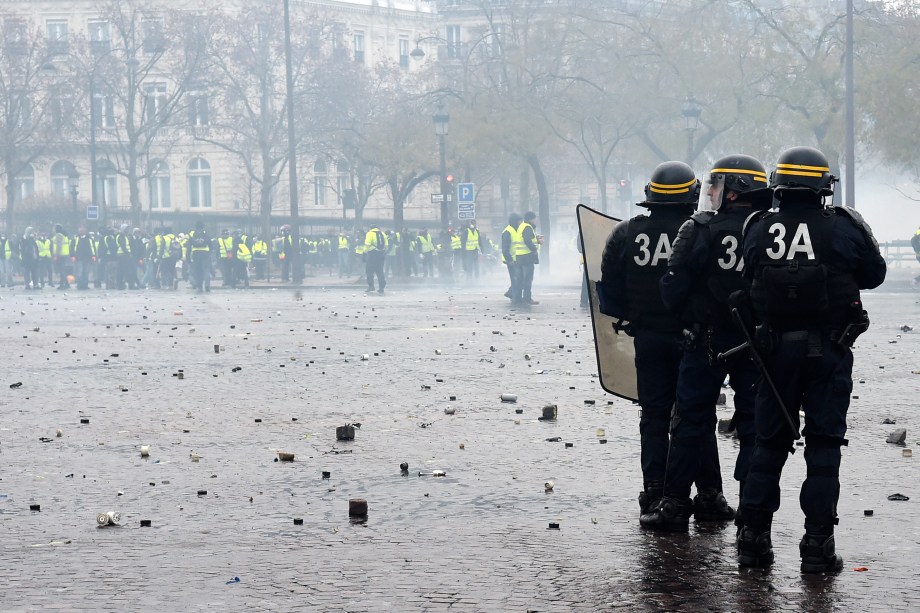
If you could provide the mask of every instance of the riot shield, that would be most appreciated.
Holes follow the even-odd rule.
[[[585,263],[585,272],[587,279],[599,376],[602,388],[609,393],[633,401],[638,400],[633,339],[622,331],[617,332],[614,327],[615,323],[626,324],[600,312],[596,284],[601,278],[601,261],[606,242],[614,227],[620,220],[603,214],[584,205],[579,204],[576,209]]]

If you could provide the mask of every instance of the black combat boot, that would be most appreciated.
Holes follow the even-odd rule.
[[[751,510],[743,511],[739,509],[736,519],[738,530],[736,540],[738,564],[741,566],[763,568],[770,566],[774,560],[770,531],[772,522],[772,513]]]
[[[639,494],[638,499],[640,506],[640,514],[644,515],[656,509],[659,504],[663,494],[662,488],[660,484],[656,482],[647,483],[644,491]]]
[[[841,571],[843,566],[842,556],[835,554],[835,540],[833,534],[823,533],[812,533],[807,530],[799,545],[801,560],[801,573],[821,573],[830,572],[835,573]]]
[[[711,490],[705,490],[698,493],[693,500],[693,509],[694,515],[697,521],[729,521],[735,518],[735,510],[727,502],[722,492]]]
[[[676,532],[689,532],[689,519],[693,509],[692,502],[689,498],[685,499],[680,499],[664,496],[658,506],[640,517],[640,523],[643,528],[657,531]]]

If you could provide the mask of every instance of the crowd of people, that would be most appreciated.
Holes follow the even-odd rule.
[[[691,168],[682,162],[667,162],[656,167],[645,189],[647,213],[619,223],[606,242],[598,293],[600,311],[620,322],[614,327],[633,337],[640,418],[642,490],[639,496],[640,524],[648,530],[686,532],[690,521],[736,521],[737,560],[744,567],[768,567],[774,562],[771,527],[780,503],[780,476],[797,438],[803,437],[807,474],[798,497],[804,517],[804,535],[799,544],[802,573],[839,572],[843,563],[835,548],[834,532],[840,488],[841,447],[846,445],[846,416],[852,387],[853,341],[870,325],[859,290],[876,288],[886,277],[886,265],[869,226],[853,208],[830,206],[835,181],[824,153],[810,147],[794,147],[782,153],[772,173],[750,155],[730,155],[715,162],[708,176],[708,210],[695,211],[703,187]],[[725,497],[715,433],[717,400],[726,377],[734,392],[734,414],[729,425],[739,440],[733,473],[739,489],[737,512]]]
[[[148,231],[124,224],[89,232],[85,226],[70,234],[59,223],[49,231],[28,227],[20,234],[0,234],[0,286],[9,287],[20,285],[31,291],[51,287],[84,290],[91,288],[122,289],[177,289],[181,281],[200,291],[210,291],[211,280],[219,277],[224,287],[249,287],[251,280],[268,280],[273,277],[287,283],[295,278],[291,263],[298,260],[302,276],[367,277],[369,290],[383,292],[387,276],[406,277],[453,282],[462,277],[465,283],[475,283],[483,269],[494,268],[502,257],[500,247],[479,231],[473,219],[456,228],[451,226],[433,236],[431,230],[381,230],[377,227],[315,236],[300,236],[296,247],[290,226],[282,226],[276,237],[249,236],[240,229],[225,229],[212,236],[200,222],[193,230],[176,232],[171,226]]]

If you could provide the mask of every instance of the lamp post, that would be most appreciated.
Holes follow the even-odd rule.
[[[685,127],[688,134],[688,146],[686,160],[689,165],[691,163],[693,156],[694,133],[699,128],[699,120],[702,110],[699,104],[691,93],[686,98],[681,111],[686,123]]]
[[[450,115],[444,109],[443,102],[439,102],[437,111],[432,117],[439,143],[440,175],[440,191],[442,196],[441,207],[441,217],[442,231],[446,233],[448,229],[450,218],[448,196],[448,189],[446,175],[446,137],[448,133]]]
[[[292,252],[286,256],[291,258],[290,262],[292,283],[296,285],[301,283],[303,279],[303,272],[300,265],[299,220],[296,161],[296,149],[294,123],[293,90],[293,75],[291,41],[289,0],[284,0],[283,6],[284,20],[284,29],[286,81],[286,94],[287,120],[289,184]]]
[[[72,209],[72,225],[71,230],[75,232],[79,226],[80,222],[77,203],[78,192],[79,172],[78,174],[75,169],[69,176],[69,192],[71,197]]]
[[[855,115],[854,92],[854,79],[853,0],[847,0],[846,29],[845,105],[846,136],[845,141],[846,152],[845,171],[846,175],[845,182],[845,205],[855,209]]]

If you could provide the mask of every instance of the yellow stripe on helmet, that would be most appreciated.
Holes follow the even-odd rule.
[[[767,173],[755,170],[739,169],[731,169],[715,168],[710,171],[710,174],[747,174],[752,175],[756,178],[766,178],[766,174]]]
[[[829,172],[829,167],[814,166],[791,164],[784,164],[780,163],[782,164],[777,164],[777,169],[801,170],[808,171]]]
[[[689,188],[675,189],[665,189],[657,188],[652,186],[650,189],[651,192],[661,194],[676,194],[687,193],[690,191]]]
[[[660,190],[679,190],[688,191],[685,189],[696,184],[697,180],[695,179],[682,184],[663,184],[651,182],[649,184],[653,191]],[[657,192],[660,193],[668,193],[666,192]],[[680,193],[679,191],[673,193]]]
[[[776,171],[777,174],[784,175],[800,176],[809,177],[820,178],[824,175],[819,172],[810,172],[787,170],[782,170],[778,168]]]

